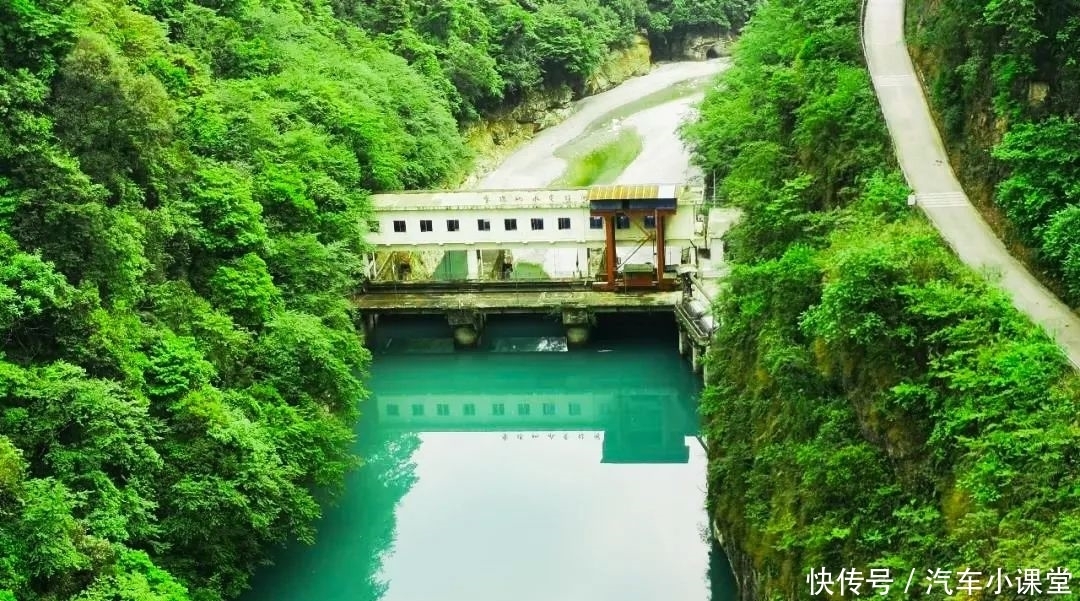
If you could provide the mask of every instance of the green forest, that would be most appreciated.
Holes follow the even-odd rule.
[[[962,0],[944,3],[915,0],[909,10],[909,38],[959,176],[976,201],[982,203],[1000,230],[1073,308],[1080,307],[1080,207],[1080,145],[1080,124],[1075,120],[1080,108],[1080,67],[1075,58],[1080,53],[1079,4],[1069,0]]]
[[[1013,308],[1007,296],[958,261],[920,214],[906,206],[907,194],[864,63],[858,37],[859,0],[770,0],[755,14],[734,50],[735,63],[705,98],[699,122],[685,129],[699,164],[715,176],[718,202],[743,209],[746,217],[727,235],[733,270],[717,310],[720,323],[702,403],[710,449],[709,505],[734,565],[746,567],[742,584],[775,601],[809,597],[805,576],[813,569],[889,567],[902,581],[886,598],[951,598],[938,587],[927,593],[926,570],[981,570],[983,583],[997,569],[1080,570],[1080,380],[1048,337]],[[1075,193],[1076,126],[1066,116],[1039,115],[1016,100],[1027,95],[1026,81],[1042,60],[1069,63],[1058,72],[1043,110],[1076,101],[1074,51],[1065,43],[1075,23],[1062,4],[998,1],[937,3],[939,42],[967,47],[966,67],[941,69],[940,78],[981,82],[980,59],[993,64],[987,73],[1012,86],[993,98],[1011,125],[994,154],[1007,176],[998,186],[1003,207],[1018,207],[1017,224],[1066,259],[1075,249],[1070,194]],[[904,596],[902,580],[916,568],[916,586]],[[967,46],[984,34],[997,48]],[[1015,590],[994,598],[1020,598]]]
[[[321,502],[340,492],[344,474],[363,460],[350,452],[365,393],[364,376],[369,360],[348,301],[358,286],[371,191],[431,187],[458,180],[471,167],[462,127],[540,87],[564,84],[577,90],[610,51],[628,43],[643,28],[659,42],[699,29],[736,28],[747,19],[747,0],[433,0],[6,0],[0,11],[0,600],[219,601],[244,591],[253,572],[285,541],[313,542]]]
[[[694,31],[738,30],[750,17],[751,0],[6,0],[0,11],[0,601],[217,601],[236,597],[274,549],[288,541],[314,542],[320,505],[340,493],[344,475],[367,459],[351,454],[369,360],[348,301],[359,281],[371,192],[448,185],[469,172],[472,156],[461,130],[539,88],[565,85],[578,92],[607,55],[644,30],[658,49]],[[734,269],[718,311],[722,324],[702,405],[710,447],[710,509],[734,552],[753,565],[763,599],[805,597],[805,573],[819,566],[981,570],[1064,567],[1080,573],[1080,383],[1049,339],[1013,309],[1007,298],[957,261],[926,222],[910,209],[857,41],[859,0],[770,0],[757,12],[736,49],[736,64],[707,95],[700,121],[685,130],[699,164],[716,177],[717,198],[747,214],[728,239]],[[1079,194],[1077,32],[1072,2],[963,0],[912,4],[913,47],[966,186],[1001,215],[1003,227],[1074,306],[1080,303]]]

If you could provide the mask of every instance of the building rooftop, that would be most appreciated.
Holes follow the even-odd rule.
[[[588,209],[593,201],[616,200],[674,200],[678,198],[680,186],[676,184],[644,184],[636,185],[593,186],[588,188],[540,189],[455,190],[451,191],[431,190],[394,192],[373,195],[373,207],[375,211],[402,211],[521,209],[538,208],[561,209]]]
[[[588,189],[588,202],[614,200],[676,200],[678,193],[678,184],[636,184],[629,185],[594,186]]]

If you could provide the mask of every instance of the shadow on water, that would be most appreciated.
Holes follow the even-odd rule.
[[[412,432],[386,432],[379,429],[374,419],[364,419],[358,426],[358,442],[353,450],[364,459],[365,464],[347,477],[345,497],[340,504],[324,508],[324,518],[319,521],[316,545],[311,548],[295,543],[276,556],[274,566],[263,569],[253,580],[253,587],[241,600],[255,600],[340,598],[358,601],[377,601],[386,594],[388,583],[379,578],[383,558],[393,547],[396,529],[395,508],[416,482],[416,465],[411,459],[421,443],[419,435]],[[349,549],[348,553],[321,553],[325,549]]]
[[[709,541],[709,558],[708,579],[710,591],[710,601],[735,601],[737,586],[729,560],[717,541]]]
[[[729,566],[718,545],[689,541],[682,532],[707,519],[696,496],[704,485],[704,455],[693,440],[699,430],[694,404],[700,384],[678,360],[673,318],[637,315],[601,317],[590,344],[567,351],[558,319],[497,317],[487,322],[482,350],[454,351],[449,326],[440,318],[387,319],[380,323],[371,381],[372,399],[364,403],[356,450],[366,463],[349,477],[340,504],[326,509],[314,547],[294,545],[279,554],[275,565],[258,573],[244,601],[421,601],[501,601],[505,599],[579,601],[677,599],[688,601],[728,601],[737,598]],[[538,570],[562,580],[545,593],[529,574]],[[639,583],[618,574],[646,571],[636,561],[651,561],[652,574]],[[464,562],[487,566],[475,573],[462,573]],[[599,564],[576,571],[574,566],[599,559]],[[537,524],[537,512],[552,520]]]

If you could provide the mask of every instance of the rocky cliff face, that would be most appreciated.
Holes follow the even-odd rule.
[[[652,40],[652,49],[653,59],[659,61],[670,61],[703,60],[730,56],[733,44],[736,39],[735,33],[717,30],[699,30],[671,33],[662,38]]]
[[[569,115],[572,101],[578,97],[573,90],[566,86],[538,90],[529,94],[519,103],[498,113],[479,123],[467,127],[464,134],[468,144],[477,157],[473,172],[461,185],[471,185],[496,166],[518,146],[541,130],[559,123]],[[594,75],[586,83],[584,94],[591,95],[607,90],[634,76],[647,74],[651,68],[651,51],[647,38],[639,35],[629,47],[612,52]]]
[[[712,524],[712,533],[714,538],[723,550],[727,558],[736,582],[738,594],[738,601],[759,601],[762,588],[762,580],[760,574],[755,570],[752,558],[736,544],[731,536],[726,536],[715,520]]]
[[[730,34],[719,34],[713,35],[696,33],[687,35],[671,44],[669,50],[673,60],[702,60],[730,56],[731,46],[735,38]]]
[[[538,132],[559,122],[569,114],[574,93],[567,86],[551,89],[543,89],[530,93],[517,105],[470,126],[463,132],[468,146],[475,154],[476,158],[471,175],[461,185],[470,186],[493,169],[515,149]]]
[[[587,82],[585,92],[587,96],[605,91],[632,77],[647,74],[651,68],[652,53],[648,39],[639,34],[628,48],[612,52],[598,70]]]

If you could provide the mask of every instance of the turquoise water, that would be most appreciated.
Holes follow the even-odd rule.
[[[453,351],[447,328],[439,322],[382,325],[370,382],[373,398],[368,400],[356,450],[368,463],[350,477],[344,498],[321,519],[316,545],[286,548],[273,565],[258,574],[245,601],[717,601],[735,598],[727,562],[705,538],[707,520],[704,509],[705,455],[699,441],[694,401],[700,384],[676,352],[672,326],[635,319],[605,324],[589,348],[566,351],[555,325],[535,321],[494,323],[487,326],[484,351]]]

